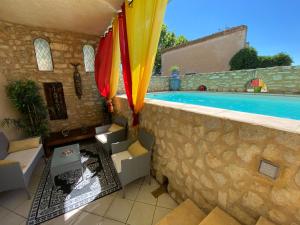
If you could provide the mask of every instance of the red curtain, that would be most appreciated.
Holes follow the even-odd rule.
[[[123,3],[122,8],[122,12],[119,13],[119,31],[120,47],[121,59],[123,75],[124,84],[127,97],[129,105],[133,113],[133,126],[135,126],[139,123],[138,114],[134,114],[134,107],[132,99],[132,88],[131,71],[129,57],[129,53],[127,35],[126,21],[125,10],[125,6]]]
[[[112,52],[113,48],[112,35],[112,30],[110,29],[106,36],[101,38],[99,44],[97,52],[95,58],[95,78],[96,82],[100,95],[106,98],[107,99],[109,98],[110,86],[110,78],[112,62]]]

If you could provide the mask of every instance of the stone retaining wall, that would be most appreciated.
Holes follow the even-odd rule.
[[[176,201],[180,202],[187,198],[191,198],[202,209],[207,212],[211,210],[217,205],[224,209],[243,224],[254,225],[261,214],[274,222],[280,224],[293,225],[300,224],[300,134],[296,134],[254,125],[182,110],[153,103],[146,103],[140,117],[141,122],[140,126],[144,127],[155,135],[156,141],[153,154],[152,167],[158,180],[162,181],[164,177],[168,178],[169,184],[168,189],[171,195]],[[279,176],[275,181],[258,173],[258,167],[261,159],[267,159],[281,168]],[[131,113],[128,107],[127,100],[118,96],[114,101],[116,111],[128,118],[131,124]],[[135,130],[131,128],[130,133],[133,134]]]
[[[255,78],[261,78],[267,85],[269,92],[274,93],[287,93],[300,94],[300,67],[292,66],[286,66],[282,67],[278,67],[254,69],[249,70],[229,71],[224,72],[208,73],[189,75],[181,76],[181,91],[190,91],[197,90],[201,84],[206,85],[209,91],[232,92],[244,92],[246,89],[246,84],[251,80]],[[169,91],[169,76],[152,76],[151,82],[148,89],[148,92],[165,91]],[[119,93],[124,93],[124,89],[122,77],[120,79]]]

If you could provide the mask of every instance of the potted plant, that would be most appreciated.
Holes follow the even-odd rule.
[[[171,70],[171,77],[174,78],[179,78],[179,67],[175,65],[173,66],[172,66],[170,70]]]
[[[30,137],[37,136],[48,136],[48,114],[47,109],[42,98],[39,93],[39,88],[35,82],[30,80],[17,80],[9,83],[6,87],[6,92],[8,97],[17,110],[20,112],[21,116],[19,119],[7,118],[3,119],[1,123],[1,127],[14,127],[23,130],[26,135]]]
[[[175,65],[170,68],[171,73],[170,84],[170,90],[173,91],[179,91],[181,82],[180,77],[179,67]]]

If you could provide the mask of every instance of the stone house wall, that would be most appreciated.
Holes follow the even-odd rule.
[[[101,105],[96,85],[94,81],[94,74],[85,72],[83,60],[83,53],[82,48],[84,44],[90,44],[95,47],[99,37],[89,35],[27,26],[0,21],[0,76],[8,81],[23,79],[30,79],[36,81],[41,88],[40,93],[44,98],[43,82],[62,82],[63,86],[68,115],[68,120],[54,120],[50,121],[50,127],[51,131],[58,131],[64,128],[77,128],[86,125],[92,125],[101,123],[102,119]],[[49,72],[38,71],[33,42],[33,40],[40,37],[46,39],[50,44],[52,55],[54,70]],[[75,93],[73,77],[73,68],[69,63],[80,63],[79,71],[81,75],[83,91],[81,100],[78,99]],[[0,106],[6,100],[6,96],[0,96]],[[0,115],[2,120],[5,117],[14,117],[13,114]]]
[[[172,197],[179,203],[187,198],[192,199],[199,207],[208,213],[217,205],[224,209],[243,224],[254,225],[261,214],[277,224],[292,225],[300,224],[300,134],[283,131],[217,117],[205,115],[175,107],[170,107],[152,102],[146,103],[140,115],[140,125],[155,135],[156,139],[152,159],[152,165],[156,178],[161,182],[165,176],[169,182],[168,189]],[[279,176],[275,181],[258,173],[258,167],[261,159],[269,160],[280,168]],[[131,125],[131,113],[127,103],[127,99],[120,97],[115,97],[114,102],[116,111],[128,118]],[[130,134],[135,134],[136,130],[131,127]]]
[[[284,66],[282,67],[262,68],[246,70],[229,71],[223,72],[209,73],[205,73],[190,75],[181,76],[181,91],[192,91],[197,90],[199,86],[203,84],[207,87],[209,91],[232,92],[244,92],[249,81],[255,78],[261,78],[267,85],[269,92],[274,93],[287,93],[300,94],[300,66]],[[149,84],[148,92],[165,91],[169,91],[169,76],[152,76],[150,86]],[[119,93],[124,93],[124,89],[122,77],[120,77]]]

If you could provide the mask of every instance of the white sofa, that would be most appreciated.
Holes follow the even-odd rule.
[[[10,143],[2,132],[0,132],[0,181],[1,179],[0,186],[0,192],[3,191],[21,188],[25,189],[29,199],[30,197],[30,193],[28,189],[28,185],[32,174],[38,162],[44,154],[43,146],[39,141],[34,148],[30,147],[26,150],[26,146],[31,146],[24,143],[26,142],[18,142],[19,146],[25,147],[25,149],[21,149],[13,151],[14,152],[9,153],[10,149],[15,143],[12,142]],[[26,141],[25,139],[21,141]]]

